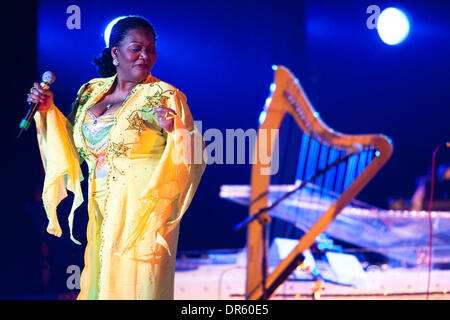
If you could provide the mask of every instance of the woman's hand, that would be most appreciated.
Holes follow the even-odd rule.
[[[156,114],[160,126],[167,131],[170,132],[173,130],[174,123],[174,119],[176,115],[175,111],[169,108],[163,107],[152,108],[153,112]]]
[[[27,102],[30,103],[40,103],[38,109],[40,112],[44,112],[48,110],[53,103],[53,93],[49,90],[45,90],[41,87],[39,83],[35,82],[30,92],[27,96]]]

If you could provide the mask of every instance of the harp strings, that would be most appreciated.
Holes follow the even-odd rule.
[[[347,189],[354,180],[372,160],[375,154],[373,148],[367,148],[356,154],[345,151],[335,149],[330,146],[321,143],[317,140],[313,138],[305,132],[301,132],[301,136],[297,159],[291,159],[285,158],[284,161],[293,161],[297,163],[295,174],[296,187],[292,190],[278,197],[266,210],[272,210],[279,204],[290,197],[295,199],[294,203],[299,200],[302,203],[301,207],[297,206],[283,206],[282,210],[289,210],[299,219],[312,218],[316,216],[313,211],[317,210],[317,205],[330,206],[340,195],[343,191]],[[279,217],[274,219],[271,228],[270,236],[271,240],[276,236],[287,238],[299,238],[303,231],[297,229],[299,225],[311,224],[313,221],[308,222],[302,221],[294,224],[281,219]],[[351,205],[361,207],[367,207],[364,203],[354,200]],[[288,134],[293,131],[291,126],[281,126]],[[279,170],[283,171],[285,166],[283,163]],[[281,175],[285,177],[290,175],[282,172]],[[286,180],[280,183],[292,183]],[[254,201],[266,194],[263,194],[252,201]],[[291,214],[286,212],[282,214]],[[302,214],[297,214],[301,211]]]

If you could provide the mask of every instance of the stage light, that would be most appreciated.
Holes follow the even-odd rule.
[[[377,26],[378,33],[382,41],[389,45],[396,45],[401,43],[405,40],[409,33],[410,29],[410,25],[409,20],[405,13],[398,9],[393,7],[389,7],[382,11],[378,19]]]
[[[125,16],[121,16],[112,20],[107,26],[104,32],[104,38],[106,46],[107,47],[109,47],[109,39],[111,31],[113,27],[117,22],[118,21],[124,18],[125,18]]]

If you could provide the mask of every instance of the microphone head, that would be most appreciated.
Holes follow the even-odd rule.
[[[53,83],[54,82],[56,77],[55,77],[54,73],[50,71],[46,71],[42,76],[42,81],[49,84],[49,85]]]

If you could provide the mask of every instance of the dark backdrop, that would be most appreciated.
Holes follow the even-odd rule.
[[[386,208],[388,198],[407,198],[411,196],[417,176],[425,174],[431,162],[431,153],[436,146],[448,139],[450,46],[450,5],[436,1],[395,1],[412,15],[412,36],[405,44],[393,47],[383,44],[375,31],[366,28],[366,8],[373,3],[385,8],[395,3],[391,1],[269,1],[124,1],[81,1],[40,1],[25,8],[19,3],[2,4],[1,17],[3,34],[2,67],[6,68],[1,86],[5,121],[1,127],[4,144],[2,160],[3,173],[1,239],[3,281],[0,287],[0,297],[19,297],[42,294],[41,269],[46,262],[42,239],[49,246],[53,275],[47,288],[48,293],[65,290],[65,269],[69,264],[81,264],[84,247],[73,244],[68,239],[66,220],[71,198],[63,201],[59,210],[63,236],[59,239],[45,233],[46,217],[39,199],[43,181],[43,173],[33,125],[21,139],[17,141],[18,125],[26,110],[24,99],[33,81],[39,80],[43,71],[52,70],[56,75],[56,81],[52,87],[56,105],[67,115],[76,92],[83,83],[98,76],[90,61],[104,48],[102,33],[108,22],[117,16],[131,14],[144,15],[155,25],[158,35],[158,59],[152,73],[182,90],[188,96],[188,103],[195,119],[202,121],[202,129],[216,128],[224,133],[226,129],[255,128],[272,80],[272,64],[284,64],[296,74],[322,118],[331,128],[346,133],[384,133],[393,139],[394,155],[386,166],[360,194],[359,199]],[[222,184],[248,184],[250,177],[250,165],[208,165],[193,202],[182,222],[179,246],[180,251],[222,248],[239,248],[245,246],[245,232],[235,233],[231,228],[248,214],[246,208],[224,200],[217,195]],[[74,3],[81,8],[81,29],[68,30],[66,8]],[[84,205],[75,216],[75,236],[83,239],[87,213]],[[438,160],[449,156],[444,150]]]

